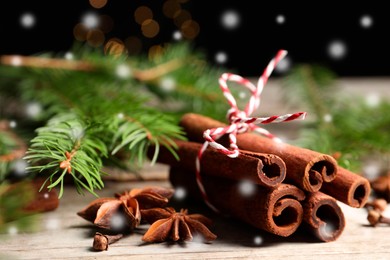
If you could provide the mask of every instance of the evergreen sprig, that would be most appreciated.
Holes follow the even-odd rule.
[[[29,164],[28,170],[49,174],[48,179],[51,184],[47,186],[50,189],[60,185],[59,198],[63,193],[63,186],[66,175],[71,175],[74,181],[76,188],[80,193],[84,188],[95,195],[94,189],[102,189],[104,185],[101,177],[102,157],[107,157],[108,151],[105,143],[100,140],[95,134],[93,128],[74,114],[63,114],[55,117],[48,121],[47,125],[37,129],[37,136],[31,140],[31,144],[25,157]]]
[[[29,170],[36,173],[48,174],[49,188],[60,187],[60,197],[63,193],[63,186],[67,177],[72,177],[78,192],[86,190],[94,194],[96,189],[103,189],[102,170],[103,165],[126,159],[125,167],[139,168],[147,161],[155,162],[161,145],[166,146],[176,157],[174,139],[184,139],[184,134],[177,123],[182,114],[190,111],[208,115],[220,119],[224,118],[228,106],[223,98],[217,85],[222,70],[209,66],[203,54],[195,50],[187,43],[165,45],[162,52],[151,56],[130,57],[125,55],[112,55],[85,46],[75,45],[71,51],[72,59],[64,58],[64,54],[45,53],[26,57],[8,56],[1,57],[0,75],[4,78],[0,83],[0,98],[4,105],[0,111],[0,118],[16,118],[27,123],[33,133],[26,157],[29,163]],[[25,112],[31,103],[40,105],[42,111],[34,115]],[[18,109],[14,112],[3,108],[16,104]],[[155,153],[149,158],[147,154],[150,146],[154,147]],[[15,66],[15,57],[18,62]]]

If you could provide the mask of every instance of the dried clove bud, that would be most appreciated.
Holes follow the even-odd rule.
[[[94,237],[93,244],[93,249],[97,251],[101,251],[108,250],[108,245],[113,243],[117,241],[123,237],[123,234],[111,235],[105,235],[99,232],[96,232]]]
[[[381,213],[376,210],[369,210],[367,218],[368,222],[369,220],[370,225],[374,227],[381,223],[386,224],[390,224],[390,218],[384,217]]]

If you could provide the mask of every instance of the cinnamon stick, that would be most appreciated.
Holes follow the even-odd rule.
[[[324,242],[328,242],[335,241],[342,233],[345,227],[345,219],[344,215],[335,198],[332,197],[321,192],[316,192],[312,193],[308,193],[303,203],[302,202],[304,213],[303,220],[306,225],[319,240]]]
[[[232,158],[220,153],[214,149],[208,148],[203,154],[200,162],[202,173],[206,175],[211,175],[238,180],[247,180],[257,184],[270,187],[274,187],[280,184],[285,179],[286,173],[286,167],[284,161],[278,156],[270,154],[257,153],[248,151],[241,151],[240,155],[236,158]],[[196,170],[196,158],[202,146],[202,144],[194,142],[183,141],[177,140],[176,144],[178,148],[177,153],[179,157],[178,161],[167,148],[160,148],[159,152],[158,161],[173,166],[179,166],[195,172]],[[149,152],[149,156],[153,155],[154,152],[152,148]]]
[[[329,183],[326,183],[322,186],[321,191],[350,206],[356,208],[360,208],[364,206],[368,199],[370,195],[371,191],[370,182],[365,178],[338,165],[338,173],[336,179]]]
[[[258,134],[252,133],[244,133],[237,135],[237,144],[240,149],[262,153],[273,154],[281,157],[284,161],[287,168],[286,177],[286,181],[293,184],[306,191],[311,192],[319,191],[324,182],[331,182],[336,178],[337,172],[337,162],[332,156],[320,153],[312,150],[291,145],[284,143],[276,143],[271,139],[263,137]],[[226,124],[202,115],[191,113],[183,115],[180,121],[180,126],[182,126],[187,134],[189,140],[197,142],[204,142],[203,136],[203,132],[208,129],[227,126]],[[226,146],[227,142],[222,137],[219,141]]]
[[[249,193],[243,193],[240,189],[240,182],[233,180],[210,175],[202,181],[207,193],[212,204],[222,213],[226,214],[233,218],[237,219],[258,228],[279,236],[286,237],[295,232],[302,222],[303,216],[303,210],[301,202],[305,197],[304,192],[295,186],[290,184],[281,184],[274,188],[268,188],[255,184],[253,192]],[[170,167],[169,179],[174,187],[180,187],[186,189],[188,195],[199,201],[203,201],[202,196],[196,183],[195,173],[187,168],[177,167]]]

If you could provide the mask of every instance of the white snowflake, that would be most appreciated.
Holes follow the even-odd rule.
[[[100,22],[97,14],[92,12],[88,12],[82,16],[82,22],[86,28],[91,29],[98,27]]]
[[[178,200],[182,200],[186,198],[187,194],[187,190],[183,187],[176,187],[175,189],[174,198]]]
[[[25,112],[27,116],[27,117],[32,118],[37,118],[42,112],[42,107],[40,103],[36,102],[31,102],[27,104],[25,108]]]
[[[18,159],[20,160],[17,160],[13,163],[12,168],[13,171],[16,176],[21,177],[25,176],[27,173],[26,169],[28,165],[26,161],[22,159]]]
[[[367,15],[363,15],[360,19],[360,25],[364,28],[370,28],[373,24],[373,20],[371,16]]]
[[[248,180],[244,180],[240,182],[238,187],[239,189],[239,194],[245,197],[248,197],[253,195],[256,191],[256,184]]]
[[[31,28],[35,25],[36,21],[36,20],[35,16],[31,13],[25,13],[20,16],[20,22],[22,27],[27,29]]]
[[[283,24],[285,21],[285,16],[281,14],[280,14],[276,16],[276,22],[279,24]]]
[[[14,120],[13,120],[9,122],[9,127],[12,128],[16,128],[17,126],[17,122]]]
[[[45,223],[45,226],[47,230],[56,230],[60,228],[60,223],[61,223],[59,219],[54,217],[51,217],[47,219]]]
[[[328,123],[331,122],[332,122],[333,118],[331,114],[325,114],[323,120]]]
[[[131,68],[126,64],[121,64],[116,67],[116,71],[115,71],[117,76],[120,78],[124,79],[129,78],[132,74]]]
[[[163,91],[169,92],[173,91],[176,87],[176,80],[174,78],[170,77],[163,77],[160,82],[160,86]]]
[[[292,62],[290,58],[289,57],[285,57],[285,58],[281,60],[275,68],[275,71],[278,73],[284,73],[290,70]]]
[[[64,56],[66,60],[73,60],[74,58],[73,53],[71,52],[67,52]]]
[[[260,236],[255,236],[253,241],[256,246],[257,244],[257,246],[262,244],[263,242],[263,238]]]
[[[8,234],[11,235],[15,235],[19,232],[18,231],[17,227],[13,226],[10,226],[7,231],[8,231]]]
[[[238,12],[234,10],[226,10],[221,16],[221,23],[224,28],[229,29],[233,29],[237,28],[240,24],[240,16]]]
[[[110,224],[112,230],[123,230],[125,228],[126,222],[125,216],[123,214],[119,214],[117,213],[112,216]]]
[[[173,34],[173,39],[176,40],[177,40],[177,41],[182,39],[182,33],[179,31],[175,31]]]
[[[381,98],[379,94],[375,93],[371,93],[366,96],[366,101],[365,99],[366,104],[370,107],[376,107],[380,104],[381,100]]]
[[[23,65],[22,64],[22,60],[20,56],[14,56],[11,58],[11,62],[10,62],[12,66],[16,66],[15,67]]]
[[[339,40],[335,40],[331,42],[330,42],[328,46],[328,53],[331,58],[336,59],[341,59],[345,57],[347,52],[347,48],[345,43],[343,41]]]
[[[215,57],[215,61],[220,64],[222,64],[226,63],[228,59],[228,55],[224,52],[222,51],[220,51],[216,53]]]

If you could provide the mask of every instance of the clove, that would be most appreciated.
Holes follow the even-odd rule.
[[[93,249],[97,251],[101,251],[108,250],[108,245],[113,243],[117,241],[123,237],[123,234],[111,235],[106,235],[99,232],[96,232],[94,237],[93,244]]]
[[[379,211],[375,210],[369,210],[368,214],[367,219],[371,226],[375,227],[376,226],[381,223],[386,224],[390,224],[390,218],[386,217],[383,216]]]

